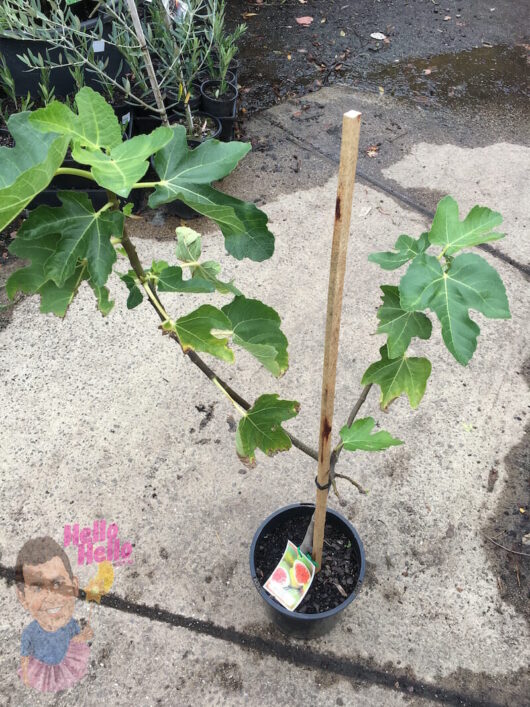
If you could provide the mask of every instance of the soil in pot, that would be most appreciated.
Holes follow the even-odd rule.
[[[192,133],[189,132],[186,117],[183,113],[169,113],[168,118],[170,125],[183,125],[187,131],[187,140],[191,147],[195,146],[209,138],[217,138],[221,131],[221,125],[218,119],[203,113],[193,113],[193,129]],[[135,117],[134,122],[134,135],[149,133],[157,127],[161,125],[161,118],[155,115],[147,117]]]
[[[325,531],[323,565],[322,570],[316,574],[308,593],[294,613],[318,614],[335,608],[340,605],[355,588],[359,577],[360,568],[350,536],[344,530],[326,522]],[[254,560],[258,579],[263,586],[283,555],[288,539],[299,546],[304,538],[308,523],[307,516],[286,517],[281,524],[267,530],[261,537],[255,549]]]
[[[0,126],[0,147],[13,147],[15,143],[14,139],[5,127]]]
[[[220,126],[219,121],[212,117],[202,113],[192,114],[193,122],[193,131],[190,132],[187,120],[185,114],[180,114],[176,116],[174,122],[182,125],[186,128],[188,141],[194,143],[199,142],[203,142],[208,139],[218,137],[220,130]]]

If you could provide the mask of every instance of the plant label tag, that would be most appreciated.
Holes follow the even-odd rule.
[[[301,552],[294,543],[288,541],[282,558],[264,585],[264,589],[276,599],[282,606],[291,611],[295,610],[307,594],[313,580],[315,572],[315,567],[308,557]]]
[[[130,121],[131,116],[130,112],[127,113],[122,116],[122,117],[121,121],[122,125],[127,125]]]
[[[104,38],[99,40],[94,40],[92,44],[92,46],[94,53],[100,53],[104,51],[105,47],[105,42]]]

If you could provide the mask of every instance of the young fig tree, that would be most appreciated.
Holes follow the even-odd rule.
[[[53,99],[45,108],[12,115],[7,124],[16,146],[0,148],[0,231],[18,217],[57,175],[73,175],[105,190],[109,200],[97,210],[87,195],[74,190],[59,192],[60,207],[41,206],[30,210],[9,249],[11,253],[27,261],[8,278],[6,289],[11,300],[19,293],[39,296],[41,312],[64,317],[81,287],[90,287],[94,295],[96,307],[104,317],[113,309],[110,288],[121,282],[128,292],[127,307],[132,308],[147,300],[159,319],[162,333],[170,337],[187,357],[232,403],[241,416],[236,435],[237,453],[249,463],[254,463],[257,449],[268,455],[295,446],[317,461],[318,452],[286,431],[282,424],[298,414],[299,403],[266,392],[251,403],[218,376],[201,354],[232,363],[235,349],[252,356],[277,378],[288,370],[288,342],[282,330],[280,317],[270,306],[242,293],[234,282],[223,277],[220,262],[202,259],[200,235],[188,228],[177,228],[175,262],[157,261],[143,265],[127,230],[132,208],[126,201],[133,189],[151,190],[148,202],[151,209],[178,199],[215,223],[221,231],[227,253],[238,260],[265,261],[274,253],[274,237],[267,227],[267,215],[255,206],[215,189],[211,184],[230,174],[251,148],[247,143],[210,140],[190,151],[184,126],[159,127],[151,133],[123,141],[119,121],[102,96],[85,86],[77,93],[73,110]],[[373,254],[370,259],[387,271],[407,267],[398,284],[382,284],[383,301],[378,312],[378,333],[385,336],[379,360],[368,366],[360,383],[365,386],[324,467],[326,481],[334,487],[337,478],[350,478],[334,470],[342,449],[379,451],[402,443],[388,432],[377,430],[374,418],[355,419],[373,385],[380,388],[380,407],[385,410],[399,395],[406,394],[413,409],[421,402],[432,367],[427,358],[406,355],[413,338],[430,339],[432,314],[440,320],[443,342],[457,361],[466,366],[476,349],[479,328],[469,314],[473,309],[490,318],[509,318],[510,314],[504,286],[496,270],[477,252],[463,252],[504,236],[495,230],[502,220],[499,214],[476,205],[461,222],[455,200],[446,196],[439,204],[431,228],[417,239],[401,234],[393,251]],[[174,292],[204,294],[206,302],[192,311],[176,311],[165,302]],[[207,301],[214,292],[228,298],[225,306],[217,307]],[[143,181],[152,157],[157,179]],[[79,165],[75,168],[62,166],[68,151]],[[310,529],[303,548],[314,552]],[[110,280],[113,270],[120,279]]]

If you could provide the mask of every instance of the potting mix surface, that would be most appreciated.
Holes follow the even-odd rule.
[[[315,576],[307,595],[297,608],[295,613],[317,614],[336,608],[354,591],[358,580],[360,569],[355,553],[355,548],[348,534],[326,522],[322,569]],[[288,539],[298,547],[303,540],[308,524],[308,517],[288,518],[274,528],[265,532],[261,537],[255,551],[255,564],[257,576],[263,587],[281,558]]]

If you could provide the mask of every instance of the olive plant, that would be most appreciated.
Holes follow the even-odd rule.
[[[267,216],[255,206],[212,188],[211,183],[227,176],[250,149],[249,143],[209,141],[190,151],[183,126],[159,127],[152,132],[123,142],[119,122],[101,95],[84,86],[75,97],[76,111],[56,101],[35,111],[13,115],[7,123],[16,147],[0,149],[0,231],[16,218],[56,175],[76,175],[107,190],[108,202],[96,211],[87,195],[65,191],[59,194],[61,207],[40,206],[29,212],[9,250],[29,263],[15,271],[7,281],[7,294],[12,300],[17,292],[40,295],[41,311],[64,317],[79,289],[87,282],[103,317],[114,307],[108,290],[110,273],[115,269],[128,291],[127,308],[137,307],[145,298],[159,315],[161,329],[234,405],[240,415],[236,438],[237,454],[249,464],[255,463],[257,449],[269,455],[296,446],[315,459],[316,451],[284,430],[283,423],[297,415],[300,404],[266,392],[250,404],[217,375],[199,353],[232,363],[235,349],[244,349],[277,378],[288,370],[288,344],[276,310],[242,293],[234,283],[221,278],[221,263],[201,258],[201,236],[188,228],[177,228],[176,261],[142,264],[127,229],[132,205],[123,203],[134,189],[150,189],[149,206],[153,208],[178,199],[213,221],[221,231],[228,254],[238,260],[264,261],[274,254],[274,237],[267,227]],[[378,360],[369,365],[360,380],[364,388],[345,425],[330,460],[329,482],[345,476],[334,471],[341,449],[379,451],[403,443],[386,431],[377,429],[373,417],[355,419],[372,386],[378,386],[382,410],[404,393],[414,409],[421,403],[431,371],[430,360],[406,353],[413,338],[429,339],[433,330],[428,311],[439,319],[443,341],[457,362],[466,366],[476,350],[479,328],[468,312],[475,309],[490,318],[509,319],[510,314],[504,285],[495,269],[476,252],[460,252],[504,236],[495,230],[502,220],[500,214],[476,205],[461,221],[456,203],[449,195],[439,202],[431,228],[417,238],[400,234],[393,251],[371,254],[370,259],[385,270],[406,269],[398,284],[382,284],[377,333],[385,337]],[[227,304],[219,308],[206,303],[190,312],[176,312],[164,302],[167,293],[217,293],[227,297]],[[150,182],[142,181],[152,156],[158,179]],[[80,168],[61,167],[68,149]],[[312,549],[307,539],[303,549]]]

